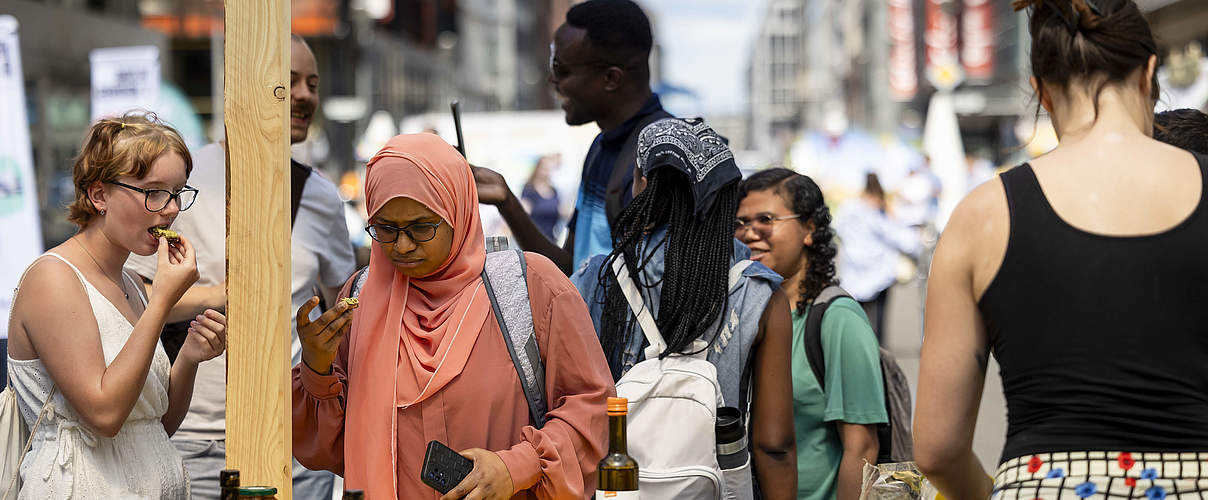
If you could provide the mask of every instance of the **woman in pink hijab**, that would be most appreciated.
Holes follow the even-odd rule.
[[[297,312],[304,360],[293,368],[293,453],[307,468],[330,470],[345,477],[347,489],[362,489],[372,499],[505,499],[510,498],[583,499],[594,489],[596,464],[606,452],[605,399],[616,392],[585,304],[573,286],[548,258],[526,253],[528,285],[535,333],[545,368],[547,421],[541,429],[534,426],[521,384],[480,277],[486,258],[477,191],[467,162],[450,146],[434,134],[419,134],[395,136],[367,165],[366,192],[370,234],[376,239],[356,312],[341,302],[312,323],[304,319],[317,302],[314,298]],[[474,461],[474,471],[445,497],[420,481],[420,470],[428,441],[440,441]]]

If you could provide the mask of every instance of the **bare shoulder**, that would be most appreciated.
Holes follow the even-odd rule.
[[[63,261],[53,257],[41,257],[29,266],[21,283],[17,298],[18,304],[39,303],[46,300],[60,300],[68,297],[77,291],[83,296],[83,288],[79,278],[70,265]]]
[[[778,336],[786,335],[791,338],[792,332],[792,326],[791,309],[788,302],[787,294],[782,290],[777,288],[770,297],[759,320],[760,327],[757,332],[756,343],[762,344],[767,333]]]
[[[970,191],[955,208],[948,221],[936,250],[935,265],[952,270],[969,277],[976,296],[980,296],[996,273],[1006,252],[1010,231],[1010,213],[1004,185],[1001,176],[996,176]]]
[[[23,341],[15,339],[14,344],[28,346],[30,342],[41,344],[37,339],[58,335],[60,329],[54,326],[66,321],[73,321],[87,311],[91,314],[91,305],[81,282],[75,272],[67,263],[52,257],[43,257],[34,262],[27,271],[13,305],[13,318],[20,326],[15,330],[27,337]]]

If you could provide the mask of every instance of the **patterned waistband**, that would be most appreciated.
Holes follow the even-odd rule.
[[[1054,500],[1123,500],[1127,499],[1166,500],[1203,499],[1208,492],[1208,452],[1061,452],[1043,453],[1011,459],[1000,466],[995,478],[993,500]]]
[[[996,484],[1042,479],[1052,479],[1070,476],[1075,477],[1095,476],[1108,478],[1165,479],[1208,479],[1208,452],[1120,452],[1091,451],[1087,452],[1061,452],[1043,453],[1011,459],[1003,463],[998,469],[996,476]]]

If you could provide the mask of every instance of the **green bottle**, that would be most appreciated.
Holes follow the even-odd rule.
[[[626,420],[628,399],[611,397],[607,401],[607,413],[609,420],[609,453],[598,463],[598,486],[595,497],[596,500],[638,500],[638,463],[627,452]]]

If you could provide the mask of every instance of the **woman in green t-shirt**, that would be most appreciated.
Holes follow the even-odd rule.
[[[876,425],[887,422],[877,340],[860,305],[848,297],[836,299],[825,311],[820,330],[825,364],[825,392],[817,381],[804,350],[804,330],[811,303],[825,287],[837,284],[834,261],[837,253],[829,212],[820,189],[810,178],[780,167],[755,173],[740,185],[741,204],[738,211],[735,236],[751,249],[751,258],[769,267],[785,278],[781,286],[793,308],[793,339],[792,368],[798,472],[798,498],[804,500],[854,500],[859,497],[863,462],[875,463],[878,451]]]

